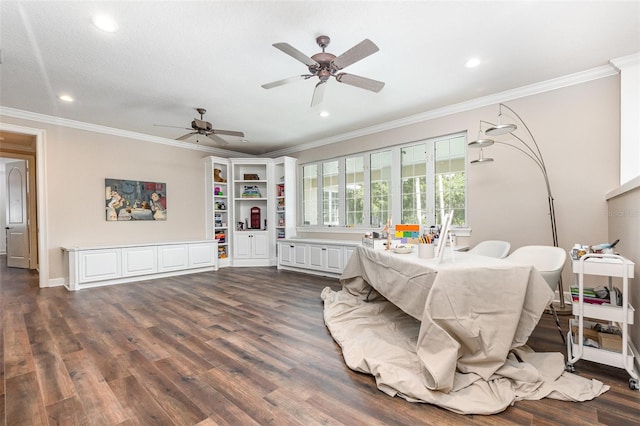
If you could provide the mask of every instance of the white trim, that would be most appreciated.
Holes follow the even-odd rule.
[[[0,106],[0,115],[5,115],[11,117],[71,128],[93,132],[155,143],[172,146],[180,148],[206,152],[221,156],[236,157],[256,157],[253,155],[219,148],[187,143],[171,139],[160,137],[104,126],[73,120],[36,113]]]
[[[640,63],[640,52],[636,53],[622,57],[610,60],[610,64],[615,67],[619,71],[625,67],[635,65]]]
[[[640,188],[640,176],[638,176],[633,179],[627,182],[615,189],[607,193],[605,197],[607,201],[611,200],[611,199],[624,194],[632,191],[636,189]]]
[[[46,175],[46,158],[45,131],[42,129],[33,128],[10,124],[0,122],[0,130],[16,133],[32,135],[36,137],[36,168],[37,190],[37,219],[38,233],[37,237],[38,245],[38,256],[39,288],[49,287],[49,272],[48,241],[48,218]]]
[[[272,157],[290,154],[334,143],[348,140],[433,119],[467,111],[508,101],[586,82],[619,74],[613,63],[588,70],[552,79],[522,87],[455,104],[399,119],[334,136],[290,147],[264,154],[264,156]]]

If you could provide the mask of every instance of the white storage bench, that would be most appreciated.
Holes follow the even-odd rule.
[[[217,270],[218,266],[217,240],[193,241],[169,243],[156,243],[87,247],[62,247],[68,268],[65,287],[72,292],[81,289],[178,275]]]

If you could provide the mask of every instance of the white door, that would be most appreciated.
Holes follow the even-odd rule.
[[[252,242],[253,248],[252,257],[258,259],[265,259],[269,257],[268,235],[265,233],[256,233],[252,235]]]
[[[5,164],[7,196],[6,205],[6,232],[7,254],[7,266],[21,268],[29,268],[29,242],[27,208],[27,184],[26,161],[22,160]]]

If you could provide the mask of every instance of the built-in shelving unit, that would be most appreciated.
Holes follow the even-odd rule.
[[[295,159],[288,157],[281,157],[276,159],[258,158],[234,158],[226,159],[214,157],[205,158],[207,186],[207,237],[218,240],[220,253],[219,266],[271,266],[276,264],[276,239],[294,237],[296,220],[295,209]],[[227,182],[215,178],[217,169],[217,176],[222,176]]]
[[[205,158],[206,180],[206,195],[207,208],[206,225],[207,238],[216,239],[218,242],[218,257],[220,266],[229,266],[232,253],[231,234],[230,230],[233,225],[232,206],[230,194],[230,165],[227,159],[212,157]]]

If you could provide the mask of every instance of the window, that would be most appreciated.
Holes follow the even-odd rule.
[[[346,158],[345,177],[345,195],[346,217],[346,226],[363,225],[364,223],[364,156]]]
[[[318,202],[317,204],[318,196],[317,194],[318,190],[318,167],[316,164],[308,165],[303,168],[303,186],[302,184],[303,192],[302,197],[303,225],[318,225],[318,219],[317,212],[318,210]]]
[[[456,134],[387,148],[383,150],[354,154],[344,157],[302,165],[302,219],[304,225],[381,227],[390,218],[394,218],[393,223],[416,223],[425,226],[440,224],[444,213],[454,210],[453,225],[460,226],[466,225],[466,134]]]
[[[385,224],[387,219],[391,216],[391,164],[391,151],[384,151],[382,152],[372,153],[370,157],[370,222],[371,226],[378,227]]]
[[[339,217],[340,219],[339,210],[339,187],[338,160],[323,163],[322,172],[323,209],[323,224],[335,226],[340,224]]]

